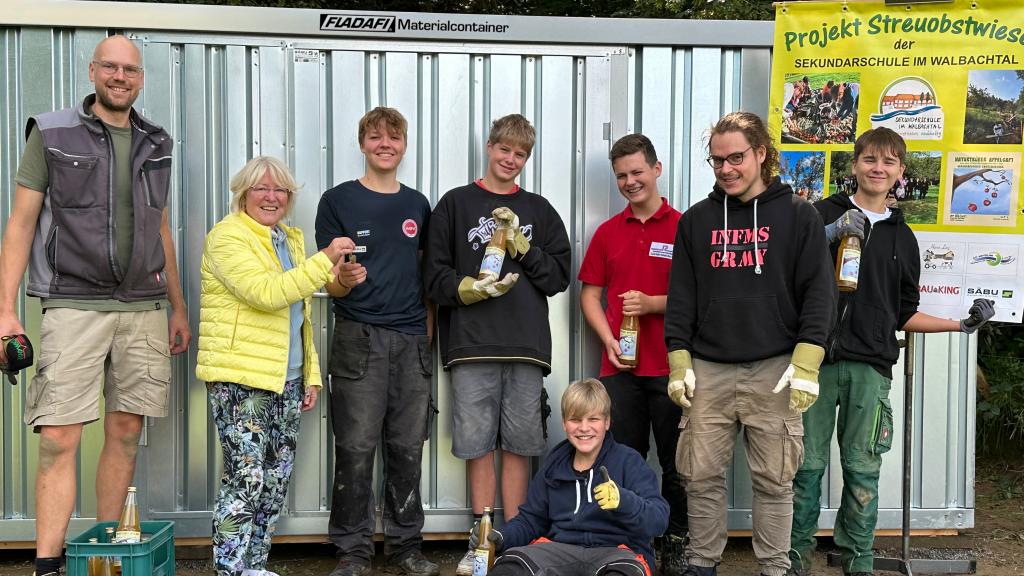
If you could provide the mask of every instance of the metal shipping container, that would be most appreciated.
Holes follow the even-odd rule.
[[[229,178],[251,156],[270,153],[287,161],[303,186],[290,222],[305,229],[310,252],[317,197],[332,185],[363,173],[356,136],[357,119],[377,104],[397,107],[409,120],[409,146],[399,177],[435,202],[446,191],[483,174],[488,123],[505,113],[522,112],[537,126],[538,142],[521,178],[521,186],[547,197],[565,221],[572,242],[574,274],[597,225],[623,208],[606,156],[612,141],[638,130],[652,138],[665,167],[658,186],[680,210],[709,192],[714,176],[705,163],[704,131],[722,114],[740,108],[767,115],[773,23],[518,17],[399,13],[367,14],[303,10],[45,0],[6,0],[0,14],[0,221],[6,226],[28,116],[76,104],[93,89],[87,73],[95,44],[111,32],[126,33],[142,50],[146,83],[135,107],[174,136],[172,223],[193,334],[197,334],[200,260],[205,232],[227,212]],[[955,335],[929,335],[919,350],[915,403],[913,527],[921,530],[973,527],[975,338]],[[178,537],[207,537],[220,473],[220,453],[209,415],[205,384],[194,377],[195,346],[175,361],[169,417],[147,420],[136,474],[145,518],[175,520]],[[21,423],[29,372],[18,387],[3,386],[0,396],[0,541],[33,541],[37,437]],[[304,417],[293,482],[277,534],[325,538],[333,473],[333,439],[324,401]],[[434,391],[441,413],[425,451],[422,487],[428,533],[463,533],[471,521],[464,463],[451,455],[450,391],[445,373],[438,368]],[[597,374],[602,347],[586,326],[578,305],[578,281],[551,301],[554,369],[545,382],[552,399],[549,446],[563,438],[557,399],[570,380]],[[95,465],[102,442],[102,426],[86,426],[80,454],[78,500],[70,532],[83,528],[95,513]],[[897,443],[882,469],[879,528],[899,527],[901,447]],[[730,529],[750,530],[751,490],[741,449],[730,476]],[[840,499],[841,477],[836,453],[823,488],[822,528],[830,528]],[[313,314],[325,374],[332,318],[328,299],[318,298]],[[36,298],[19,300],[30,336],[38,336],[40,313]],[[898,375],[891,392],[895,412],[902,413],[903,379]]]

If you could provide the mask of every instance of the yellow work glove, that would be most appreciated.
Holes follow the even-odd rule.
[[[691,406],[690,398],[694,396],[696,380],[689,351],[685,350],[676,350],[668,354],[668,359],[670,370],[667,392],[671,400],[681,407],[687,408]]]
[[[471,277],[465,277],[460,283],[458,289],[458,296],[460,301],[465,305],[471,305],[491,297],[487,289],[495,283],[497,278],[493,276],[487,276],[483,279],[478,279]]]
[[[502,225],[511,228],[511,234],[507,235],[505,241],[505,248],[507,253],[512,257],[517,259],[530,250],[530,244],[528,239],[524,236],[520,227],[518,216],[507,207],[500,207],[492,210],[492,216]]]
[[[615,482],[611,480],[606,467],[601,466],[600,471],[603,482],[595,487],[594,486],[593,492],[600,508],[604,510],[613,510],[619,507],[620,501],[620,496],[618,487]]]
[[[807,343],[797,343],[791,358],[791,362],[773,390],[773,393],[778,393],[788,386],[791,388],[789,405],[790,409],[802,413],[809,409],[817,399],[819,392],[818,378],[820,365],[824,358],[824,347]]]

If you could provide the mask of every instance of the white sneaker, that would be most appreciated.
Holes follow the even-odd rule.
[[[475,553],[473,550],[468,550],[459,562],[455,572],[456,576],[472,576],[473,572]]]
[[[270,571],[264,570],[247,569],[243,571],[241,576],[279,576],[278,574]]]

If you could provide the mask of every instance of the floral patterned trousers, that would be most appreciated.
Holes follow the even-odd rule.
[[[217,428],[223,452],[223,471],[220,489],[213,514],[213,532],[214,563],[217,576],[239,576],[244,569],[264,569],[268,558],[274,527],[284,502],[293,468],[300,418],[300,404],[304,392],[303,379],[287,381],[281,394],[225,382],[209,383],[209,396],[213,418]]]

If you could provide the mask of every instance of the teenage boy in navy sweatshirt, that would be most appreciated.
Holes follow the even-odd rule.
[[[878,485],[882,454],[890,450],[893,437],[892,412],[888,397],[891,385],[892,369],[900,354],[895,331],[972,333],[995,314],[990,300],[976,300],[964,320],[946,320],[918,311],[920,264],[917,240],[898,207],[886,208],[886,195],[905,171],[906,146],[901,136],[888,128],[877,128],[863,133],[855,143],[852,171],[857,180],[857,192],[851,197],[838,193],[814,204],[826,224],[824,232],[834,257],[841,239],[850,234],[863,239],[857,290],[839,294],[835,324],[830,332],[820,373],[822,397],[803,415],[805,458],[794,480],[794,512],[790,556],[794,574],[807,575],[812,565],[820,506],[821,478],[828,463],[832,432],[838,420],[838,436],[843,476],[842,500],[834,523],[834,538],[846,574],[862,576],[872,573],[874,529],[877,521]]]
[[[530,484],[527,500],[519,509],[519,513],[502,531],[492,530],[489,537],[500,555],[489,576],[527,576],[552,573],[561,576],[651,576],[655,564],[650,540],[663,532],[668,523],[668,504],[660,495],[656,476],[637,451],[615,441],[609,431],[611,401],[603,385],[595,378],[573,382],[562,395],[561,408],[566,439],[553,448]],[[475,548],[478,541],[478,526],[474,526],[470,536],[471,547]]]
[[[821,221],[812,205],[797,196],[775,176],[779,158],[762,120],[752,113],[736,112],[722,117],[711,130],[708,160],[715,172],[716,184],[710,195],[684,212],[676,235],[664,330],[670,357],[669,396],[686,409],[682,419],[676,466],[686,483],[690,538],[688,550],[689,571],[696,576],[714,576],[727,540],[726,472],[732,460],[736,434],[742,428],[753,491],[753,547],[763,576],[783,576],[789,568],[788,541],[792,518],[792,479],[802,459],[802,412],[812,404],[818,392],[817,375],[834,306],[835,285]],[[789,396],[778,393],[789,386]]]
[[[565,290],[570,282],[571,249],[561,217],[544,197],[521,189],[515,182],[535,144],[535,131],[527,119],[517,113],[494,120],[487,143],[487,174],[481,179],[445,193],[431,215],[424,269],[424,283],[427,294],[438,306],[438,329],[443,365],[451,373],[453,427],[452,454],[467,461],[473,513],[477,520],[486,506],[493,506],[496,489],[494,450],[502,449],[501,488],[505,519],[512,519],[526,497],[530,456],[540,456],[546,448],[542,414],[543,377],[551,371],[551,342],[547,298]],[[488,242],[498,224],[509,227],[503,264],[498,274],[477,278]],[[456,574],[472,574],[472,550],[460,561]]]
[[[605,345],[599,377],[612,399],[612,431],[620,442],[636,450],[646,459],[652,430],[662,471],[662,492],[671,509],[669,528],[661,544],[661,576],[682,576],[685,569],[684,552],[687,529],[686,496],[684,487],[675,467],[675,455],[679,434],[680,407],[669,400],[666,387],[669,370],[664,339],[664,316],[675,235],[680,215],[660,194],[657,183],[662,167],[651,141],[642,134],[630,134],[621,138],[613,145],[609,155],[619,191],[628,202],[626,209],[600,225],[590,242],[578,276],[583,285],[580,296],[581,307],[587,322]],[[624,366],[619,360],[621,354],[619,329],[624,316],[638,317],[639,328],[635,367]],[[606,290],[607,307],[602,306],[602,294]]]
[[[332,297],[335,316],[330,365],[331,420],[335,438],[335,473],[328,535],[337,548],[338,564],[329,576],[357,576],[369,574],[374,553],[373,472],[376,447],[380,442],[384,457],[382,509],[386,556],[392,571],[409,576],[434,576],[440,568],[425,558],[421,551],[424,516],[420,492],[422,450],[432,416],[431,381],[433,366],[431,345],[432,311],[418,280],[430,209],[426,196],[398,181],[397,172],[407,148],[407,120],[394,108],[378,107],[365,114],[359,123],[358,140],[367,167],[363,177],[342,183],[322,194],[316,217],[316,240],[319,247],[339,235],[349,237],[365,248],[355,262],[338,262],[338,277],[325,287]]]

